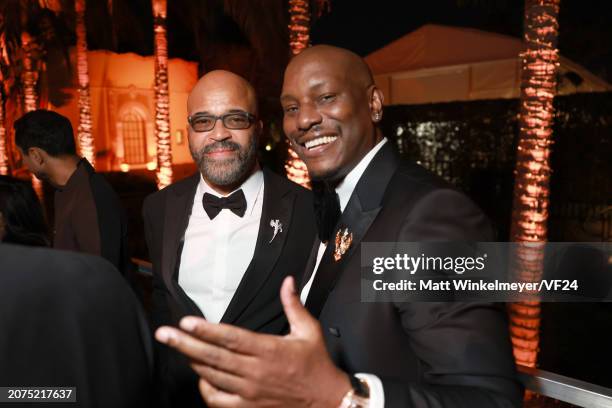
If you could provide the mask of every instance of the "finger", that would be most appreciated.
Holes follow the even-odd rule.
[[[254,364],[253,358],[239,354],[218,346],[207,343],[189,334],[175,328],[167,326],[162,326],[156,331],[155,336],[158,341],[174,348],[196,363],[202,364],[214,367],[220,370],[235,374],[239,376],[243,376],[250,372]]]
[[[192,316],[187,316],[180,321],[179,326],[184,330],[190,333],[194,336],[208,343],[245,355],[260,355],[267,349],[265,346],[266,342],[272,341],[275,336],[265,335],[252,332],[232,325],[211,323],[203,319]]]
[[[213,408],[225,408],[245,406],[243,399],[240,396],[224,392],[216,388],[205,380],[201,378],[199,381],[199,387],[200,393],[207,406]]]
[[[290,335],[305,336],[313,332],[313,330],[318,330],[319,324],[302,304],[295,290],[295,282],[293,277],[289,276],[285,278],[281,287],[280,295],[284,310],[290,325]]]
[[[252,398],[253,394],[249,390],[248,383],[244,378],[222,371],[216,369],[212,367],[195,363],[191,363],[192,369],[197,373],[199,377],[203,379],[218,390],[233,394],[239,395],[246,398]]]

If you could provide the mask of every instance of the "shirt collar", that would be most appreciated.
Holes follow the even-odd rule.
[[[341,210],[343,212],[359,180],[373,158],[376,154],[388,140],[387,138],[383,138],[376,146],[371,149],[340,183],[335,190],[339,197]]]
[[[80,181],[87,172],[87,168],[86,164],[89,164],[85,158],[81,158],[77,163],[76,167],[74,171],[68,179],[65,185],[57,187],[56,189],[62,192],[69,191],[73,189],[76,185],[80,184]]]
[[[242,188],[246,200],[247,206],[245,214],[251,215],[258,200],[263,198],[261,193],[264,181],[263,172],[258,166],[256,171],[249,176],[242,184],[229,194],[225,195],[228,196]],[[195,195],[199,198],[200,203],[201,199],[206,192],[220,198],[222,195],[215,191],[204,179],[200,172],[200,181],[198,187],[198,193]],[[199,207],[203,207],[200,204]]]

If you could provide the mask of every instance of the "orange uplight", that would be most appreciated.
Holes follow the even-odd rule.
[[[75,7],[76,15],[77,57],[78,99],[79,119],[77,134],[77,138],[81,155],[85,157],[94,168],[95,166],[95,146],[93,134],[93,127],[91,111],[91,100],[89,82],[86,29],[85,22],[85,0],[75,0]]]
[[[522,63],[521,74],[520,125],[515,174],[514,199],[512,215],[511,234],[511,241],[543,243],[547,238],[547,226],[549,199],[549,182],[551,171],[549,161],[552,141],[553,99],[556,93],[556,72],[558,65],[559,55],[557,47],[559,0],[525,0],[525,26],[524,41],[527,49],[521,54]],[[535,368],[538,353],[540,318],[540,304],[536,302],[522,302],[509,305],[511,338],[517,363]],[[543,264],[543,252],[542,243],[535,246],[520,247],[516,261],[519,278],[526,281],[535,281],[541,279]]]
[[[173,174],[172,165],[171,139],[169,109],[168,65],[168,53],[166,23],[166,0],[152,0],[154,23],[155,72],[155,133],[157,141],[157,160],[158,164],[157,179],[158,189],[161,189],[172,183]]]
[[[309,46],[310,13],[309,0],[289,0],[289,12],[290,16],[289,33],[289,43],[292,55],[296,55]],[[310,188],[310,181],[307,169],[303,161],[301,161],[296,153],[289,146],[288,151],[288,157],[285,166],[287,176],[290,180],[307,188]]]

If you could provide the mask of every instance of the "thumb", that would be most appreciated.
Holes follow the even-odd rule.
[[[280,293],[281,301],[290,326],[290,334],[300,337],[307,337],[311,336],[313,332],[318,330],[318,323],[302,304],[299,297],[296,292],[295,285],[295,279],[291,276],[287,276],[283,282]]]

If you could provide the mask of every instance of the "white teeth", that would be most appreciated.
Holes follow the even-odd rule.
[[[320,137],[309,141],[305,143],[305,147],[308,149],[312,149],[313,148],[321,145],[330,143],[336,140],[338,138],[335,136],[323,136],[325,137]]]

